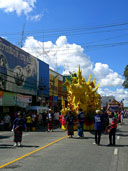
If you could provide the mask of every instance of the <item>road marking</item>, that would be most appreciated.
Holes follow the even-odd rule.
[[[118,149],[116,147],[114,150],[114,155],[117,155],[118,153]]]
[[[120,136],[117,136],[117,140],[121,139],[120,138]]]
[[[11,164],[24,158],[39,151],[47,147],[49,147],[49,146],[54,144],[68,137],[66,136],[68,135],[65,136],[50,143],[35,150],[20,157],[14,160],[4,164],[5,165],[1,165],[0,168],[2,168]]]

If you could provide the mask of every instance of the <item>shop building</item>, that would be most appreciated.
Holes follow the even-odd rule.
[[[48,96],[49,92],[45,90],[40,88],[41,83],[41,79],[43,84],[42,83],[43,88],[46,87],[49,89],[49,66],[28,53],[12,44],[6,40],[2,38],[0,38],[0,111],[1,115],[7,112],[11,115],[13,115],[14,111],[17,110],[25,109],[27,106],[34,105],[37,103],[37,95],[42,98],[43,95]]]
[[[42,106],[49,106],[49,65],[40,60],[38,60],[39,64],[38,62],[39,66],[38,69],[39,69],[38,71],[39,75],[38,73],[39,79],[38,77],[39,82],[38,83],[37,95],[36,102],[37,100],[37,105]]]
[[[49,106],[55,110],[60,110],[61,108],[61,97],[64,96],[65,96],[65,91],[63,89],[63,76],[60,74],[50,69],[49,72]]]

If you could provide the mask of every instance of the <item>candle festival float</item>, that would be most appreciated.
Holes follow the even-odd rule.
[[[62,117],[61,121],[62,129],[66,130],[66,124],[65,117],[68,112],[69,111],[71,110],[75,117],[76,119],[80,108],[82,109],[85,115],[85,119],[84,130],[94,130],[94,125],[93,120],[96,110],[100,110],[101,108],[100,96],[97,92],[98,87],[99,89],[99,83],[96,87],[96,80],[95,78],[92,82],[91,79],[91,74],[89,78],[87,83],[82,75],[82,72],[79,65],[77,74],[71,74],[71,83],[67,78],[64,84],[64,85],[66,88],[68,93],[67,98],[67,106],[65,106],[65,102],[62,96],[61,100],[62,108],[61,113],[61,117]],[[77,118],[74,123],[74,130],[78,129],[77,128],[78,123]]]

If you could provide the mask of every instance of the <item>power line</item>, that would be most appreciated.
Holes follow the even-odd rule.
[[[128,32],[127,34],[124,34],[116,36],[110,37],[108,38],[95,41],[89,42],[87,44],[95,43],[104,41],[113,39],[125,36],[128,36]]]
[[[90,49],[96,47],[102,47],[107,46],[107,47],[111,46],[109,47],[114,46],[112,47],[117,46],[127,45],[128,43],[128,42],[112,42],[114,43],[102,44],[94,44],[90,45],[86,44],[82,44],[79,46],[83,46],[87,49]],[[70,51],[74,51],[75,50],[77,46],[78,46],[80,45],[76,45],[76,47],[72,48],[69,47],[65,48],[62,47],[62,49],[56,47],[56,48],[50,50],[50,52],[56,52],[58,49],[58,52],[63,52],[63,54],[66,54],[64,52],[68,51],[66,52],[68,53]],[[48,49],[50,48],[45,48]]]
[[[43,30],[41,30],[27,31],[23,33],[26,35],[32,34],[37,33],[35,34],[41,33],[45,34],[49,33],[47,34],[52,33],[58,33],[73,32],[78,32],[83,31],[94,30],[101,29],[110,28],[122,26],[127,26],[128,24],[128,22],[122,22],[124,23],[112,24],[96,25],[92,26],[82,27],[78,27],[74,28],[76,27],[71,28],[59,29]],[[5,36],[14,35],[12,36],[17,35],[21,34],[18,32],[17,32],[12,32],[8,33],[0,33],[0,34]]]
[[[75,35],[76,36],[77,35],[78,36],[78,35],[85,34],[86,35],[87,34],[87,35],[91,35],[92,34],[112,33],[112,32],[125,31],[126,30],[127,31],[128,29],[105,30],[105,31],[103,30],[103,31],[99,31],[98,32],[96,31],[96,32],[87,32],[88,33],[70,34],[65,36],[74,36]],[[99,41],[109,40],[114,38],[121,37],[121,36],[124,36],[124,35],[119,35],[119,36],[116,36],[111,38],[111,37],[107,39],[104,39]],[[37,39],[38,37],[41,38],[41,36],[36,36]],[[57,36],[57,35],[53,35],[53,36]],[[44,36],[48,38],[48,36]],[[128,35],[128,34],[125,34],[125,35]],[[49,36],[49,37],[52,37],[52,36]],[[13,40],[16,40],[16,39],[13,39]],[[47,53],[47,56],[48,56],[48,53]],[[98,42],[97,40],[96,42]],[[45,53],[46,51],[44,51]],[[94,43],[94,42],[91,42]],[[58,35],[59,36],[59,35]],[[44,41],[43,41],[44,42]],[[90,42],[89,42],[90,43]],[[88,43],[87,43],[88,44]],[[51,51],[51,50],[50,50]]]

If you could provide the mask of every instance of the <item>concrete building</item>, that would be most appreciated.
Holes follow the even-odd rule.
[[[22,108],[26,108],[26,107],[31,105],[35,105],[40,102],[37,101],[38,97],[43,97],[44,95],[44,99],[45,101],[45,97],[49,97],[49,65],[39,60],[33,56],[21,49],[12,44],[6,40],[2,38],[0,38],[0,116],[5,115],[3,114],[8,113],[13,116],[14,111],[15,111]]]
[[[108,103],[110,103],[116,98],[113,96],[101,96],[101,108],[106,107]]]

